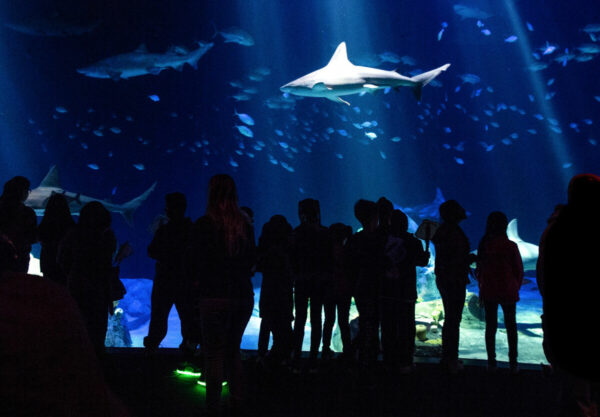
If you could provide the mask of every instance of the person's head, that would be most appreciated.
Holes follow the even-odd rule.
[[[237,192],[235,183],[232,177],[226,174],[217,174],[210,179],[208,189],[208,201],[206,214],[223,231],[226,243],[230,254],[234,254],[239,248],[240,241],[246,238],[246,234],[245,229],[248,223],[246,217],[239,209]]]
[[[97,201],[93,201],[84,205],[79,214],[79,227],[86,229],[101,232],[109,228],[111,224],[111,215],[104,205]]]
[[[26,178],[22,176],[15,176],[4,184],[4,187],[2,196],[2,200],[8,202],[16,203],[20,203],[24,202],[27,198],[29,194],[30,186],[30,181]]]
[[[348,239],[352,234],[352,230],[351,226],[346,225],[342,223],[333,223],[329,228],[331,238],[334,244],[340,245],[344,245]]]
[[[408,218],[406,214],[402,211],[398,209],[394,209],[391,215],[391,227],[392,233],[396,235],[406,233],[408,229]]]
[[[377,204],[375,202],[363,199],[360,199],[355,203],[354,208],[354,214],[357,219],[362,225],[363,229],[367,231],[372,230],[377,226],[378,216]]]
[[[568,206],[575,209],[588,211],[589,213],[596,212],[600,207],[600,177],[593,174],[580,174],[574,176],[570,181],[568,187]]]
[[[298,204],[298,213],[301,224],[320,224],[320,206],[319,201],[315,199],[307,198],[308,199],[301,200]]]
[[[384,226],[388,226],[390,223],[392,213],[394,209],[392,204],[389,200],[382,196],[377,202],[379,221],[379,225]]]
[[[263,227],[260,239],[263,245],[267,244],[268,245],[282,242],[288,239],[292,231],[292,227],[287,220],[283,215],[273,215],[270,219]]]
[[[180,219],[184,217],[187,206],[186,198],[184,194],[179,192],[175,192],[165,195],[165,213],[169,219]]]
[[[507,232],[508,223],[508,219],[506,215],[498,210],[494,212],[490,213],[487,219],[485,235],[488,236],[506,236]]]
[[[44,213],[43,222],[49,220],[53,222],[64,222],[73,223],[68,202],[66,198],[63,194],[55,193],[50,196],[46,205]]]
[[[457,201],[453,200],[448,200],[440,205],[439,210],[440,216],[444,222],[449,223],[458,223],[466,218],[466,214],[465,210]]]

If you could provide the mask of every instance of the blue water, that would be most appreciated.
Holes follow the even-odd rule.
[[[27,175],[35,188],[53,164],[59,169],[63,189],[122,204],[158,182],[155,190],[135,214],[133,228],[115,213],[112,224],[120,242],[129,241],[137,252],[122,265],[122,275],[131,278],[153,278],[153,264],[146,256],[152,220],[162,212],[165,193],[182,190],[188,197],[189,216],[196,218],[204,213],[207,181],[215,173],[230,173],[239,185],[240,203],[254,209],[258,229],[275,213],[283,214],[296,226],[298,200],[309,197],[320,199],[323,225],[341,221],[358,227],[351,208],[358,198],[376,199],[384,195],[402,208],[431,203],[438,187],[446,198],[457,199],[470,213],[463,226],[474,247],[480,239],[488,213],[498,209],[519,220],[519,232],[524,241],[536,243],[555,204],[565,201],[567,180],[577,172],[598,172],[600,165],[600,87],[599,70],[600,4],[585,0],[565,2],[477,1],[466,3],[406,1],[303,1],[137,2],[64,0],[60,1],[5,2],[0,9],[2,23],[18,23],[37,15],[51,22],[58,16],[75,23],[97,23],[87,34],[68,36],[33,36],[5,26],[0,29],[0,138],[0,178]],[[416,101],[409,88],[343,97],[351,106],[319,98],[284,96],[278,87],[326,65],[337,46],[345,40],[353,64],[395,70],[409,76],[450,63],[449,69],[424,88],[421,103]],[[91,78],[75,71],[111,56],[131,52],[144,43],[150,53],[164,53],[173,45],[193,50],[199,40],[215,44],[193,67],[119,80]],[[232,26],[244,30],[254,42],[224,42]]]

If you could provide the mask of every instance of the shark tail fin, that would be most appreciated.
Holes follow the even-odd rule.
[[[519,235],[518,232],[518,224],[517,219],[512,219],[509,223],[507,229],[507,235],[510,241],[518,241],[522,240]]]
[[[429,83],[438,76],[441,72],[446,71],[450,64],[446,64],[435,69],[415,76],[410,79],[415,83],[416,83],[413,87],[413,93],[418,101],[422,100],[421,99],[422,88]]]
[[[120,211],[128,225],[132,226],[133,222],[133,214],[155,189],[157,183],[156,182],[143,193],[139,196],[127,202],[122,205],[122,211]]]

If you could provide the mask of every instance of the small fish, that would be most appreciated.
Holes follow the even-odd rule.
[[[117,190],[117,186],[116,186],[112,189],[111,194],[113,196],[116,194]]]
[[[252,117],[247,114],[243,113],[238,113],[234,108],[234,115],[236,115],[238,117],[240,121],[249,126],[254,126],[255,123]]]
[[[234,127],[238,129],[239,133],[247,137],[252,138],[253,136],[253,132],[247,126],[241,125],[235,125]]]
[[[512,144],[512,141],[511,140],[507,138],[503,138],[501,141],[504,145],[508,146]]]
[[[544,120],[544,116],[538,113],[539,114],[534,114],[533,116],[537,119],[541,121],[542,120]]]
[[[279,136],[282,137],[284,134],[281,130],[277,129],[276,128],[274,132]]]
[[[451,146],[450,145],[445,143],[445,144],[442,145],[445,149],[450,150],[451,148]]]
[[[493,33],[488,29],[483,29],[482,28],[481,33],[486,36],[489,36]]]
[[[232,167],[236,168],[240,166],[239,165],[234,159],[230,158],[229,163]]]
[[[290,172],[294,172],[295,171],[293,167],[292,167],[286,163],[285,162],[281,162],[280,165],[285,169]]]
[[[550,129],[554,131],[554,132],[558,134],[562,134],[562,129],[560,127],[556,126],[550,126]]]
[[[102,137],[103,136],[103,132],[100,130],[97,129],[93,131],[93,134],[99,137]]]
[[[444,132],[448,134],[452,132],[452,129],[449,127],[445,127],[443,128]]]
[[[284,149],[288,149],[289,147],[288,143],[284,142],[280,141],[282,142],[278,142],[279,146]]]
[[[515,132],[516,133],[512,133],[508,136],[511,136],[509,137],[513,139],[517,139],[519,138],[519,134]]]
[[[373,140],[377,138],[377,134],[373,132],[365,132],[365,137],[366,135],[369,139]]]
[[[588,141],[591,145],[595,146],[597,145],[597,141],[595,139],[591,138],[589,138]]]
[[[99,166],[97,164],[93,163],[89,164],[88,163],[87,167],[93,170],[99,170]]]
[[[530,22],[526,22],[526,26],[529,31],[532,32],[534,31],[534,27],[533,26]]]
[[[536,135],[537,134],[537,130],[535,129],[528,129],[527,132],[533,135]]]
[[[530,102],[534,102],[535,100],[534,96],[530,94],[528,96]]]
[[[67,113],[68,111],[65,107],[61,106],[57,106],[55,109],[56,112],[63,114]]]
[[[402,139],[400,137],[396,136],[394,137],[393,138],[392,136],[391,141],[396,143],[401,141]]]
[[[144,171],[145,169],[145,168],[144,164],[140,163],[135,163],[137,164],[133,164],[132,166],[139,171]]]
[[[503,40],[505,41],[503,42],[512,43],[513,43],[518,40],[518,37],[514,35],[512,35]]]
[[[568,162],[569,163],[565,163],[561,166],[565,169],[567,169],[571,167],[572,165],[572,163]]]
[[[594,99],[599,102],[600,102],[600,96],[594,96]]]
[[[348,136],[348,132],[347,131],[343,129],[339,129],[337,132],[342,136],[346,137]]]
[[[381,157],[381,158],[385,160],[386,158],[387,160],[387,154],[386,156],[385,152],[381,151],[379,152]]]
[[[584,119],[581,121],[587,125],[592,125],[593,123],[594,122],[590,119]]]
[[[155,102],[159,102],[160,101],[160,97],[158,95],[154,94],[150,95],[148,97],[151,101]]]
[[[492,144],[490,145],[485,142],[481,141],[482,142],[479,142],[481,146],[485,149],[486,152],[489,152],[493,150],[495,146],[495,145]]]
[[[479,19],[476,23],[477,27],[480,28],[484,27],[486,25],[480,20]]]
[[[86,150],[88,149],[88,145],[84,142],[80,142],[82,143],[80,144],[83,149]]]
[[[250,100],[251,97],[249,95],[245,94],[237,94],[232,96],[236,101],[246,101]]]
[[[490,122],[490,125],[495,128],[499,128],[501,126],[496,122]]]
[[[548,80],[546,84],[547,86],[551,86],[555,81],[555,80],[556,79],[552,78]]]
[[[121,129],[118,127],[111,127],[109,130],[115,134],[119,134],[121,133]]]
[[[455,162],[460,165],[464,165],[464,163],[465,163],[463,159],[459,157],[454,157]]]
[[[445,28],[443,28],[438,32],[437,39],[439,41],[441,41]]]
[[[336,158],[341,159],[343,159],[343,155],[339,153],[337,153],[335,154]]]
[[[542,55],[549,55],[556,51],[557,47],[556,45],[552,45],[548,42],[546,42],[546,45],[539,49],[542,51]]]

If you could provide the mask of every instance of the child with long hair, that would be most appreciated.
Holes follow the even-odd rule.
[[[230,389],[230,396],[234,407],[241,406],[246,397],[246,392],[239,348],[243,334],[252,312],[254,300],[252,284],[250,279],[255,262],[256,250],[253,231],[248,218],[239,208],[235,181],[229,175],[221,174],[212,177],[209,183],[207,213],[197,220],[192,233],[191,244],[186,257],[187,271],[196,286],[196,314],[202,334],[203,348],[205,358],[207,410],[211,413],[218,413],[221,392],[226,370]]]

